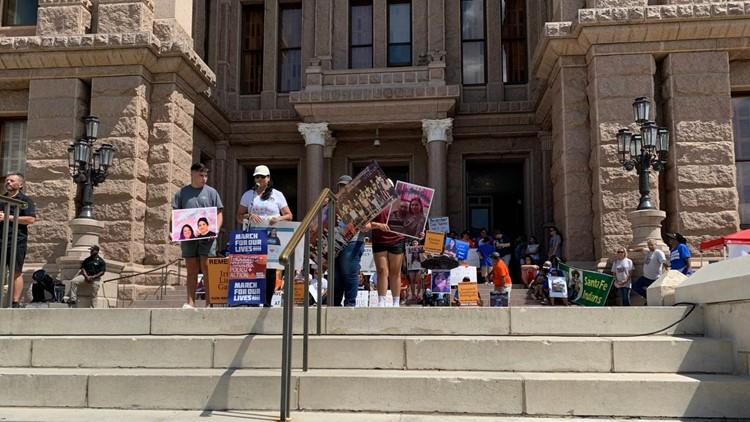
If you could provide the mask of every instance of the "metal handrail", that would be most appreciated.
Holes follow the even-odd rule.
[[[4,203],[3,209],[6,211],[12,211],[13,219],[13,223],[10,227],[10,222],[8,218],[4,218],[2,224],[2,245],[0,249],[0,307],[11,308],[14,289],[14,285],[15,263],[17,251],[18,225],[19,209],[28,209],[28,204],[23,201],[9,197],[4,196],[0,196],[0,202]],[[2,287],[6,281],[8,277],[8,299],[6,304],[2,296]],[[10,245],[11,249],[10,257],[8,255],[8,235],[9,229],[13,231],[11,233],[12,241]],[[7,216],[11,212],[5,212]],[[10,265],[9,272],[7,266]],[[10,258],[10,262],[8,262],[8,258]]]
[[[295,259],[294,252],[298,244],[304,239],[303,263],[305,290],[303,325],[303,371],[308,371],[308,323],[309,309],[307,294],[309,285],[310,263],[309,249],[310,245],[310,226],[316,216],[318,221],[317,242],[317,278],[318,282],[317,303],[317,335],[321,335],[321,326],[322,278],[323,270],[322,265],[323,209],[328,204],[328,253],[329,259],[334,251],[336,198],[329,188],[324,188],[292,236],[286,247],[282,251],[279,257],[279,263],[284,266],[282,351],[280,421],[284,422],[290,418],[292,343],[293,331],[292,322],[294,299],[294,269]],[[332,306],[334,287],[335,270],[333,265],[328,265],[328,299],[327,306]]]

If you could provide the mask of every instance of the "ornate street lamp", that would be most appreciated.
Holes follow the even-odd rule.
[[[638,97],[633,104],[634,119],[640,126],[640,134],[633,134],[629,129],[620,129],[616,136],[620,158],[620,162],[627,171],[635,169],[639,177],[639,190],[641,197],[637,210],[655,209],[650,199],[649,174],[651,169],[658,172],[663,168],[667,161],[667,156],[669,140],[669,134],[666,128],[657,126],[655,122],[648,120],[650,109],[650,103],[646,97]]]
[[[86,129],[85,138],[79,139],[68,147],[68,154],[70,174],[74,182],[81,185],[83,206],[78,218],[94,218],[92,209],[93,201],[93,188],[106,180],[108,168],[112,165],[115,149],[109,144],[103,144],[94,152],[94,144],[97,140],[100,121],[95,116],[88,116],[84,118]]]

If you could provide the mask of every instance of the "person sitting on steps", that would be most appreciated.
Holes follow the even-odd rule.
[[[84,282],[91,284],[91,308],[96,308],[98,301],[97,297],[101,284],[101,279],[106,271],[106,263],[99,255],[100,249],[98,245],[93,245],[89,248],[90,252],[90,256],[83,260],[81,265],[79,274],[71,282],[70,293],[68,303],[69,307],[77,307],[77,294],[80,284]]]

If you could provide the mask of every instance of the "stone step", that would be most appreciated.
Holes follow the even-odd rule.
[[[377,371],[314,369],[307,372],[292,371],[292,410],[318,411],[395,412],[422,413],[569,416],[690,417],[708,417],[743,418],[750,414],[750,379],[737,376],[707,374],[559,373],[424,371],[381,370]],[[220,369],[168,369],[0,368],[0,390],[5,406],[164,409],[235,409],[278,410],[280,382],[278,370]],[[405,392],[418,392],[412,400],[404,400]]]
[[[395,335],[555,335],[600,336],[642,335],[663,329],[685,317],[691,307],[677,306],[673,307],[603,307],[599,308],[567,307],[468,308],[442,307],[360,308],[321,308],[321,331],[327,334],[350,335],[386,334]],[[208,335],[282,334],[282,308],[233,308],[155,309],[0,309],[0,335]],[[704,333],[702,309],[698,307],[681,322],[659,333],[663,334],[700,335]],[[303,309],[295,306],[293,326],[296,333],[302,333]],[[312,307],[309,320],[310,332],[315,332],[317,312]]]
[[[733,345],[731,341],[698,337],[675,337],[661,336],[614,338],[559,337],[467,336],[310,336],[309,341],[309,366],[315,369],[396,369],[424,371],[563,372],[697,373],[731,373],[733,369]],[[155,336],[142,336],[0,337],[0,367],[70,368],[280,368],[281,336]],[[302,367],[302,339],[297,337],[293,345],[293,366]],[[586,357],[581,359],[565,358],[571,356]]]
[[[155,299],[137,300],[127,305],[127,308],[181,308],[187,302],[185,297],[178,298],[166,298],[161,300]],[[199,308],[207,306],[205,300],[195,300],[195,307]]]

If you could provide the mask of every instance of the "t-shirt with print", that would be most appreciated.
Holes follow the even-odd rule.
[[[644,268],[643,273],[644,277],[653,280],[657,279],[661,274],[663,264],[667,262],[664,252],[656,248],[654,251],[647,250],[645,256]]]
[[[245,206],[250,214],[255,214],[264,220],[268,220],[273,217],[277,217],[281,216],[281,210],[289,205],[288,204],[284,196],[280,191],[273,189],[270,196],[267,200],[262,200],[255,190],[249,190],[241,197],[240,205]]]
[[[633,270],[633,263],[628,257],[623,259],[614,261],[611,270],[616,280],[621,282],[628,278],[628,274]],[[632,280],[627,281],[629,282],[620,287],[625,287],[630,288]]]

